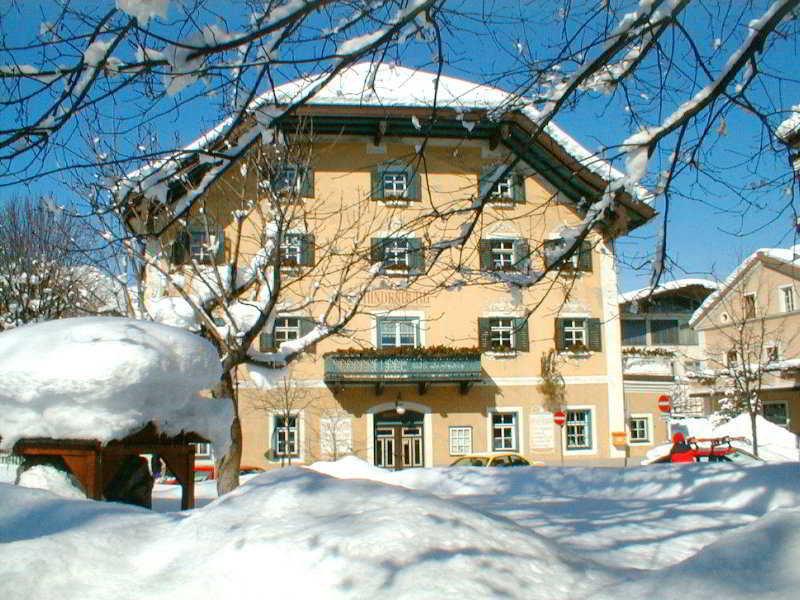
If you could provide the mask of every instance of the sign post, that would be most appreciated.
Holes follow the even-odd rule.
[[[559,433],[559,438],[560,460],[561,467],[565,466],[564,465],[564,458],[563,435],[563,428],[566,422],[566,413],[560,410],[555,412],[553,416],[554,423],[562,430]]]
[[[669,420],[672,409],[672,398],[668,395],[665,394],[658,397],[658,407],[662,414],[662,419],[664,420],[667,432],[667,441],[670,441],[670,433]]]

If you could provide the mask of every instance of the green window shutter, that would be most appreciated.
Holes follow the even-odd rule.
[[[371,172],[371,199],[383,199],[383,168],[377,165]]]
[[[543,247],[544,251],[544,264],[546,269],[552,266],[553,262],[549,257],[549,253],[557,251],[561,246],[564,240],[560,239],[550,239],[544,241]]]
[[[592,246],[590,242],[583,239],[578,250],[578,270],[590,272],[593,270],[592,263]]]
[[[272,333],[261,333],[259,336],[259,352],[271,352],[275,350]]]
[[[530,249],[528,241],[524,239],[514,240],[514,267],[518,270],[526,270],[528,263],[529,263]]]
[[[514,321],[514,339],[515,343],[514,348],[519,351],[528,352],[530,348],[529,340],[528,321],[527,319],[517,318]]]
[[[315,262],[315,236],[312,234],[305,234],[301,236],[301,266],[314,266]]]
[[[491,350],[490,320],[489,318],[478,318],[478,332],[479,348],[483,351],[487,351]]]
[[[479,179],[479,198],[482,199],[490,194],[491,188],[490,181],[492,173],[494,172],[495,168],[494,166],[483,166],[480,172]]]
[[[309,317],[301,317],[297,320],[299,320],[300,335],[302,337],[312,332],[316,326],[316,322],[313,318]],[[307,352],[316,352],[316,343],[307,346],[304,351]]]
[[[419,171],[410,166],[407,170],[407,187],[406,198],[413,200],[421,200],[421,180]]]
[[[480,271],[489,271],[493,270],[492,251],[491,240],[487,239],[481,239],[479,243],[480,267]]]
[[[215,258],[214,263],[218,265],[220,264],[224,264],[225,260],[225,234],[223,229],[219,229],[216,235],[217,238],[216,243],[216,247]]]
[[[564,336],[563,319],[555,318],[555,333],[554,335],[555,347],[557,351],[561,351],[565,350],[566,346]]]
[[[371,238],[371,246],[370,261],[373,263],[383,263],[385,255],[385,238]]]
[[[600,319],[587,319],[587,331],[588,347],[590,351],[602,352],[602,328]]]
[[[170,250],[170,260],[172,264],[179,265],[186,264],[189,260],[190,236],[188,232],[184,230],[180,230],[176,235]]]
[[[315,189],[314,178],[314,171],[312,167],[308,166],[303,169],[301,177],[300,194],[302,197],[313,198]]]
[[[418,238],[408,238],[409,250],[409,257],[410,271],[416,274],[423,273],[425,268],[425,259],[422,244],[422,240]]]
[[[526,199],[525,196],[525,179],[523,175],[518,173],[513,173],[512,178],[513,186],[512,195],[514,203],[524,203]]]

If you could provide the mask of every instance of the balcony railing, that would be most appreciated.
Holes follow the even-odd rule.
[[[373,383],[377,384],[396,383],[416,383],[420,384],[441,383],[459,383],[463,386],[481,380],[481,371],[480,352],[474,354],[442,356],[367,356],[329,355],[325,357],[325,382],[334,385],[353,383]]]
[[[669,377],[673,377],[673,358],[669,356],[651,356],[629,355],[623,355],[623,375],[636,376]]]

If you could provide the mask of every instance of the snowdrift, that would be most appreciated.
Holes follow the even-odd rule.
[[[192,598],[385,598],[500,597],[563,599],[627,597],[668,598],[702,589],[710,597],[784,597],[800,583],[797,567],[800,514],[800,466],[792,463],[741,468],[736,465],[694,465],[633,469],[423,469],[390,474],[351,458],[308,468],[289,468],[258,475],[234,492],[191,512],[159,514],[124,505],[58,498],[47,492],[0,484],[0,597],[15,597],[24,589],[28,598]]]
[[[210,439],[220,449],[225,447],[232,418],[230,402],[201,398],[197,393],[217,385],[221,374],[217,352],[208,341],[182,330],[150,322],[119,318],[90,317],[59,320],[17,328],[0,334],[0,434],[0,449],[10,449],[20,439],[26,437],[46,437],[76,439],[97,439],[104,442],[123,437],[153,420],[162,432],[173,434],[183,431],[194,431]]]

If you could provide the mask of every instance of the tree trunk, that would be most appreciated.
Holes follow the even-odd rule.
[[[757,428],[757,411],[750,411],[751,428],[752,436],[752,440],[753,454],[757,457],[759,456],[758,451]]]
[[[239,486],[239,475],[242,451],[242,435],[241,424],[238,413],[238,398],[232,382],[230,372],[226,372],[222,378],[221,395],[229,397],[233,404],[234,418],[231,424],[230,434],[231,438],[228,452],[217,460],[217,491],[220,496],[231,491]]]

